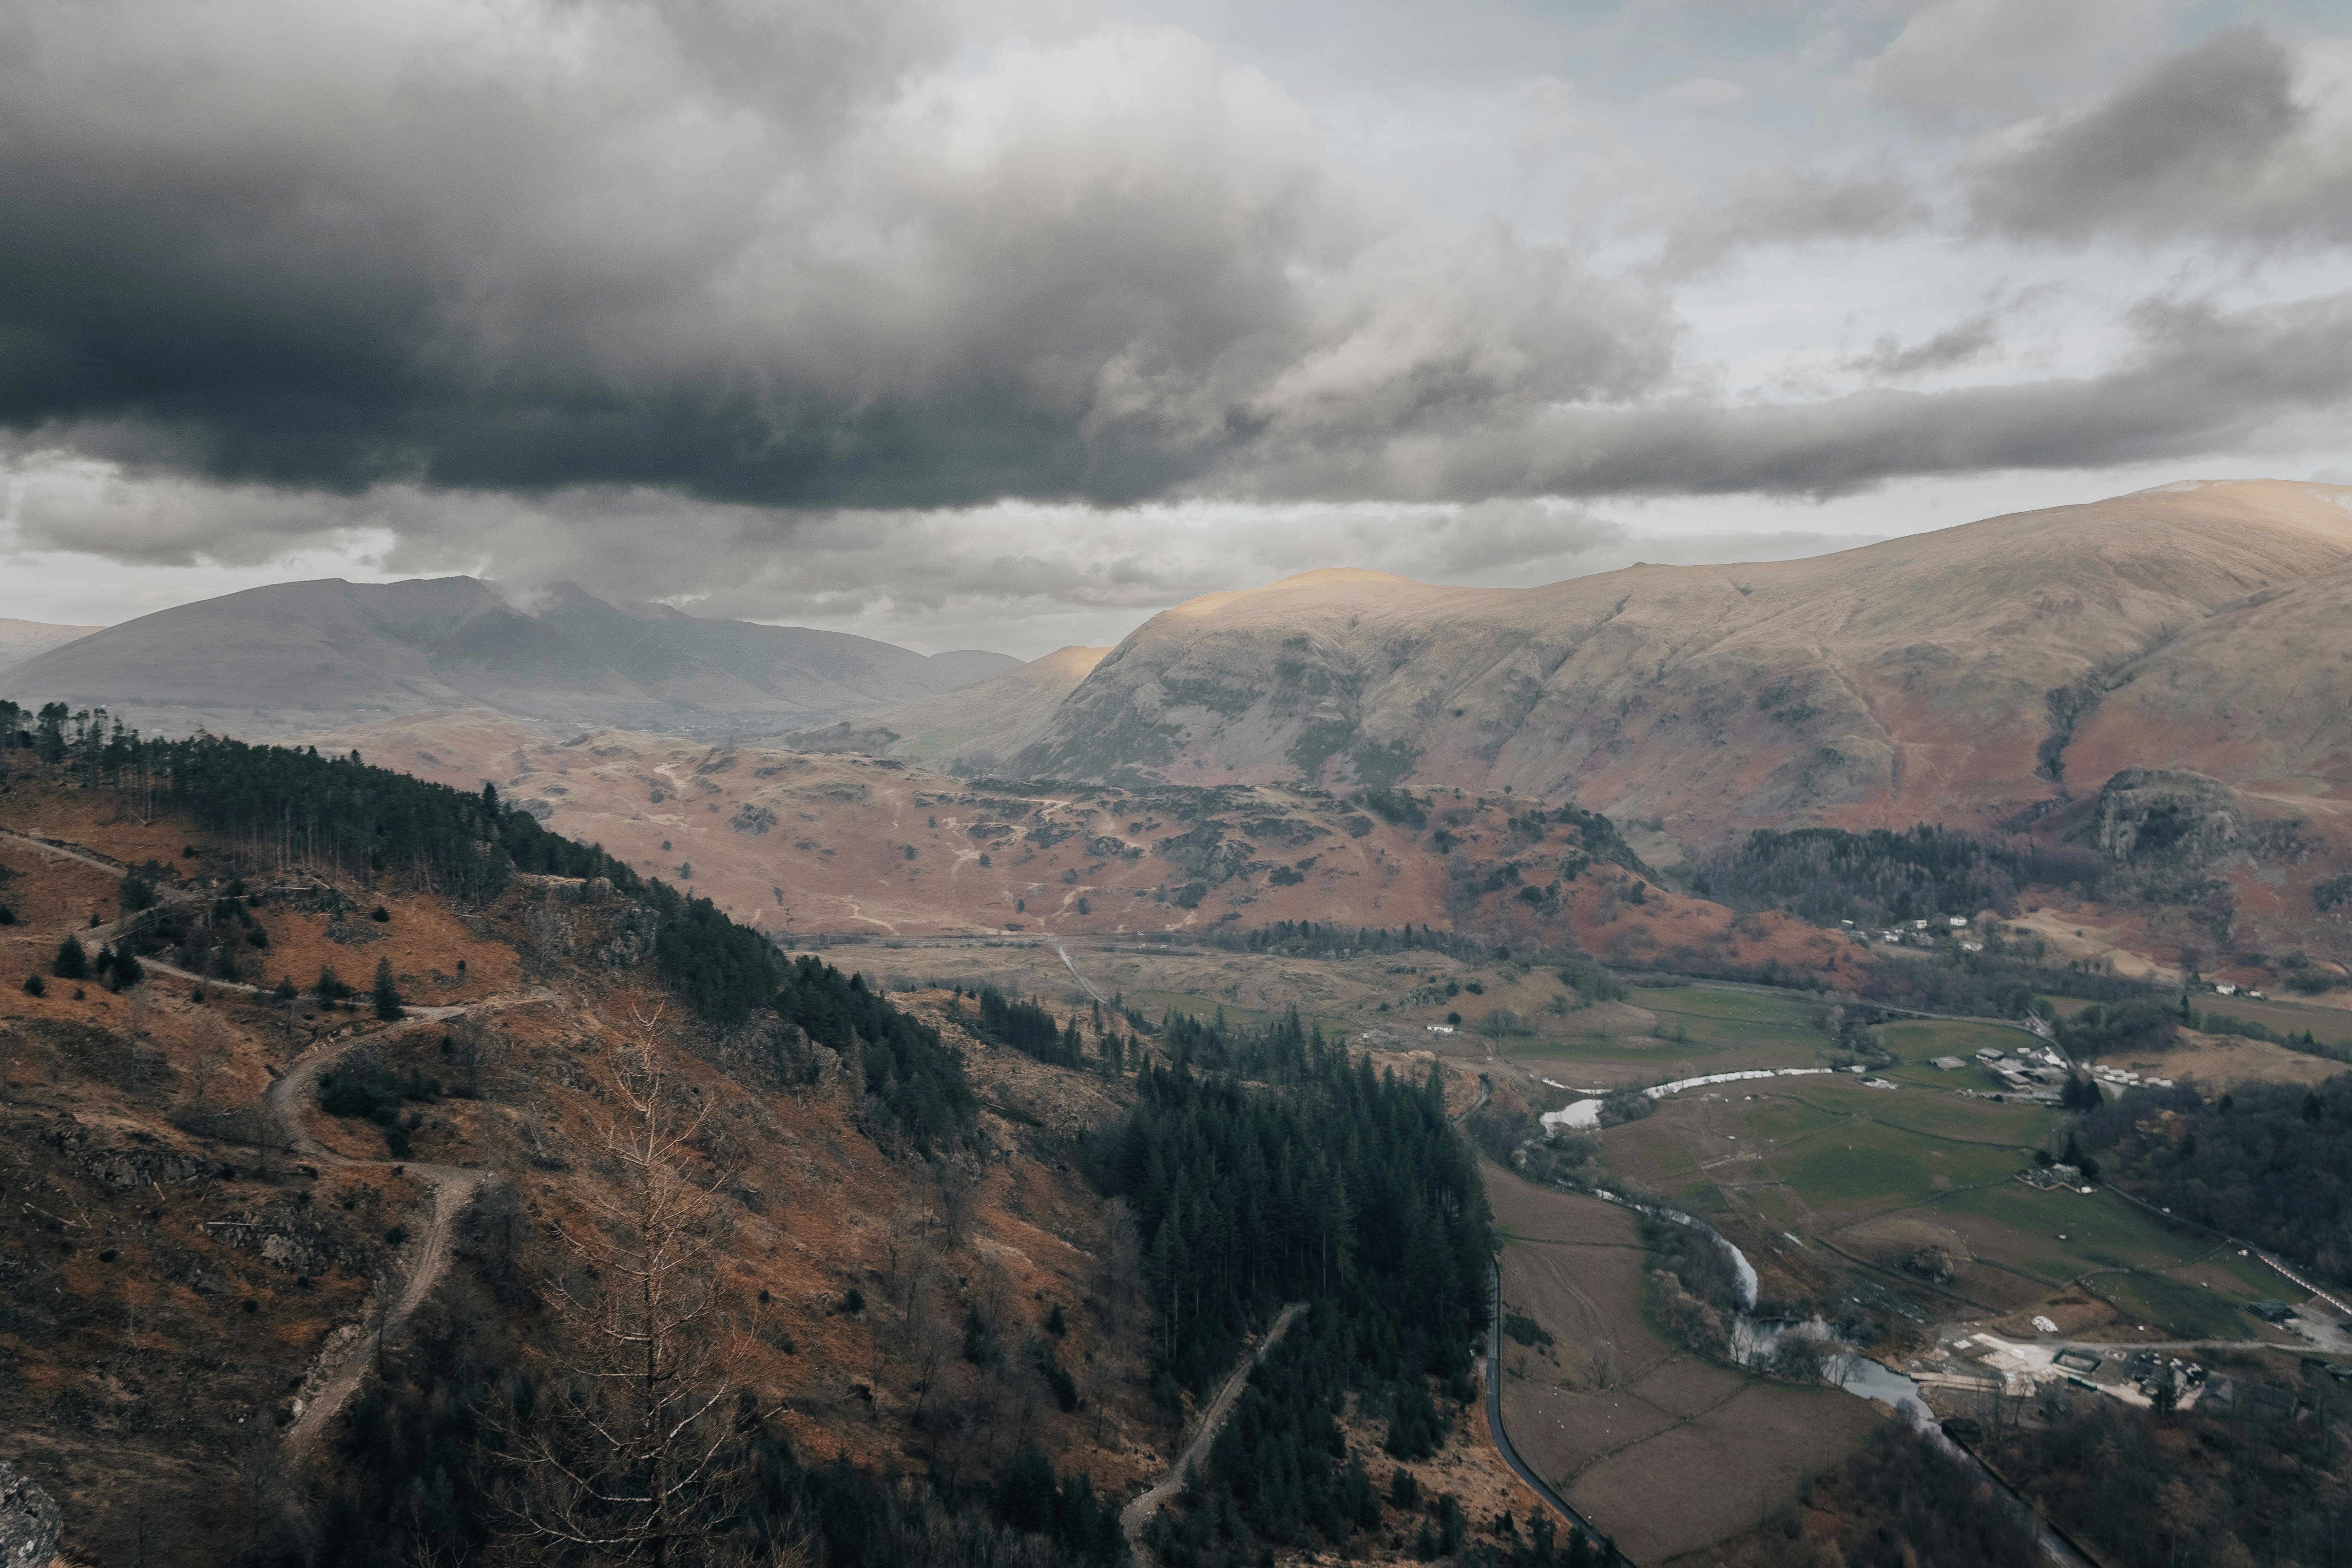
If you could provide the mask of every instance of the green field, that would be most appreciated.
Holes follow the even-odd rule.
[[[1899,1091],[1889,1095],[1882,1091],[1872,1114],[1876,1121],[1931,1138],[1997,1146],[2013,1152],[2040,1146],[2045,1135],[2061,1119],[2057,1111],[2042,1106]]]
[[[1675,1077],[1738,1070],[1816,1065],[1833,1042],[1810,1023],[1818,1005],[1804,999],[1692,987],[1634,988],[1627,1000],[1656,1016],[1659,1029],[1681,1034],[1680,1039],[1648,1034],[1548,1034],[1535,1019],[1536,1034],[1505,1041],[1505,1054],[1532,1071],[1568,1083],[1588,1086],[1598,1077],[1611,1082],[1651,1083]]]
[[[1811,999],[1690,986],[1633,989],[1627,1000],[1658,1016],[1662,1023],[1682,1027],[1691,1044],[1723,1047],[1785,1046],[1812,1052],[1825,1048],[1832,1042],[1811,1022],[1819,1005]]]
[[[2352,1013],[2340,1009],[2305,1005],[2274,1000],[2248,1000],[2242,997],[2200,994],[2191,997],[2191,1005],[2200,1011],[2229,1016],[2262,1025],[2284,1034],[2300,1035],[2308,1029],[2320,1043],[2352,1046]]]
[[[2244,1309],[2245,1300],[2261,1298],[2235,1296],[2156,1273],[2095,1275],[2084,1281],[2089,1288],[2116,1302],[2120,1309],[2179,1337],[2200,1339],[2254,1339],[2253,1321]]]
[[[2237,1280],[2245,1300],[2280,1299],[2294,1291],[2291,1284],[2262,1260],[2250,1255],[2241,1258],[2236,1247],[2224,1246],[2204,1258],[2206,1268],[2224,1271]]]
[[[1813,1208],[1851,1215],[1912,1206],[1949,1190],[2004,1181],[2017,1171],[2022,1160],[2014,1147],[1934,1140],[1874,1120],[1827,1128],[1805,1139],[1791,1150],[1766,1158],[1764,1170],[1788,1182]]]
[[[1748,1046],[1710,1046],[1696,1042],[1654,1041],[1645,1037],[1587,1037],[1578,1039],[1517,1038],[1506,1043],[1505,1055],[1531,1070],[1572,1084],[1581,1084],[1591,1075],[1580,1075],[1584,1067],[1606,1069],[1612,1079],[1646,1084],[1681,1076],[1685,1067],[1691,1076],[1725,1071],[1817,1065],[1823,1041],[1805,1046],[1769,1042]]]
[[[2191,995],[2191,1005],[2200,1011],[2228,1016],[2265,1026],[2283,1034],[2301,1035],[2308,1029],[2318,1042],[2352,1047],[2352,1011],[2302,1004],[2273,998],[2250,1000],[2242,996],[2222,996],[2207,992]],[[2046,998],[2063,1017],[2071,1017],[2091,1004],[2084,999],[2053,995]]]
[[[2056,1283],[2091,1272],[2128,1268],[2158,1269],[2173,1268],[2205,1255],[2213,1244],[2197,1232],[2168,1229],[2158,1218],[2105,1191],[2089,1195],[2065,1191],[2038,1191],[2014,1182],[1954,1195],[1934,1205],[1940,1211],[1976,1216],[2001,1228],[2000,1259]]]
[[[1609,1130],[1602,1136],[1605,1165],[1612,1171],[1685,1203],[1718,1207],[1723,1200],[1714,1183],[1700,1168],[1670,1119],[1655,1114],[1651,1118]]]
[[[2286,1293],[2267,1267],[2106,1192],[2037,1191],[2014,1179],[2062,1119],[2053,1109],[1954,1091],[1994,1087],[1974,1064],[1973,1052],[1990,1046],[2011,1055],[2034,1044],[2024,1032],[1981,1022],[1930,1020],[1887,1024],[1883,1034],[1900,1064],[1885,1074],[1904,1088],[1869,1089],[1856,1077],[1822,1075],[1725,1085],[1669,1098],[1652,1117],[1601,1133],[1603,1165],[1702,1213],[1740,1215],[1764,1229],[1829,1237],[1857,1222],[1906,1214],[1958,1231],[1980,1266],[2036,1278],[2053,1289],[2079,1282],[2171,1337],[2246,1339],[2254,1333],[2245,1303]],[[1632,1000],[1685,1028],[1690,1041],[1664,1047],[1523,1047],[1513,1054],[1534,1067],[1538,1054],[1568,1082],[1579,1059],[1618,1066],[1643,1057],[1666,1072],[1814,1065],[1831,1042],[1811,1026],[1809,1001],[1697,988],[1636,991]],[[1964,1069],[1940,1072],[1926,1064],[1946,1055],[1969,1060]]]

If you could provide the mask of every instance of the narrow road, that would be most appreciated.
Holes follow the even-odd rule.
[[[1099,993],[1076,968],[1066,948],[1060,940],[1049,937],[1045,940],[1060,957],[1066,967],[1079,984],[1095,1002],[1108,1004],[1109,999],[1102,997]]]
[[[1202,1416],[1194,1436],[1172,1463],[1163,1478],[1128,1504],[1120,1515],[1122,1528],[1129,1545],[1139,1558],[1149,1561],[1140,1537],[1145,1527],[1167,1500],[1181,1489],[1186,1472],[1203,1459],[1247,1381],[1248,1374],[1281,1338],[1306,1304],[1296,1301],[1285,1306],[1260,1342],[1242,1358]]]
[[[1491,1098],[1492,1085],[1490,1075],[1482,1071],[1478,1076],[1480,1087],[1479,1093],[1472,1104],[1451,1119],[1451,1124],[1458,1128],[1469,1116],[1488,1103]]]
[[[318,1043],[298,1058],[265,1093],[270,1117],[289,1150],[315,1163],[347,1168],[398,1168],[423,1180],[430,1189],[431,1210],[398,1273],[378,1286],[396,1292],[388,1313],[380,1320],[382,1340],[396,1338],[446,1272],[454,1244],[454,1223],[487,1177],[480,1169],[407,1161],[351,1159],[329,1150],[308,1132],[302,1109],[315,1100],[318,1077],[360,1044],[444,1022],[455,1016],[552,999],[555,993],[541,989],[486,998],[471,1005],[413,1008],[405,1018],[385,1029],[351,1034]],[[320,1440],[334,1415],[364,1381],[373,1358],[372,1346],[356,1341],[287,1431],[288,1454],[298,1458]],[[371,1309],[365,1325],[377,1328],[377,1313]]]
[[[127,868],[121,863],[99,857],[89,852],[12,830],[0,829],[0,838],[94,868],[116,876],[122,875]]]
[[[1504,1423],[1501,1405],[1502,1366],[1500,1359],[1503,1306],[1498,1258],[1491,1259],[1492,1314],[1485,1378],[1486,1418],[1492,1442],[1513,1471],[1548,1505],[1567,1521],[1572,1529],[1601,1542],[1608,1539],[1600,1530],[1562,1499],[1553,1488],[1528,1467],[1510,1442]],[[1633,1562],[1611,1542],[1615,1563],[1622,1568],[1633,1568]]]

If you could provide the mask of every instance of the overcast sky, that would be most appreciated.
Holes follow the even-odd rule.
[[[1629,0],[1629,4],[1049,0],[16,0],[0,26],[0,616],[101,623],[286,576],[472,574],[875,635],[928,650],[1108,642],[1180,598],[1342,563],[1462,584],[1530,584],[1633,562],[1782,556],[2192,477],[2352,478],[2352,27],[2340,6],[2089,0]]]

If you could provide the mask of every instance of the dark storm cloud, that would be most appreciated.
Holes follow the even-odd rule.
[[[2094,110],[2043,128],[2016,147],[1987,160],[1978,171],[1970,199],[1979,223],[2012,236],[2076,240],[2108,232],[2145,238],[2205,232],[2252,239],[2352,239],[2352,141],[2340,127],[2321,126],[2295,93],[2295,61],[2282,44],[2255,27],[2225,30],[2158,64]]]
[[[1444,236],[1377,219],[1330,175],[1306,117],[1270,83],[1181,35],[1140,28],[944,60],[943,26],[910,6],[525,5],[500,24],[464,6],[328,10],[254,3],[199,26],[148,5],[95,4],[21,11],[0,43],[0,423],[82,454],[233,481],[354,491],[394,482],[471,490],[646,485],[707,498],[800,506],[955,506],[1011,495],[1123,502],[1202,479],[1271,429],[1411,429],[1427,416],[1638,390],[1664,372],[1671,330],[1661,303],[1497,230]]]
[[[1825,495],[1904,476],[2186,456],[2347,396],[2341,301],[2245,314],[2147,311],[2140,350],[2101,376],[1914,395],[1883,391],[1801,405],[1731,405],[1690,365],[1665,282],[1756,247],[1888,238],[1929,221],[1916,172],[1758,174],[1715,213],[1667,235],[1658,271],[1614,279],[1501,224],[1439,226],[1368,191],[1309,112],[1265,76],[1184,33],[1142,26],[991,39],[949,0],[530,0],[389,3],[43,1],[0,12],[0,465],[63,467],[15,516],[25,540],[153,563],[264,560],[297,540],[381,533],[443,556],[495,538],[551,561],[573,544],[635,560],[691,547],[723,563],[812,536],[836,512],[1244,498],[1345,500],[1740,491]],[[2037,236],[2153,225],[2168,191],[2186,225],[2323,233],[2343,165],[2275,43],[2225,34],[1979,169],[1984,221]],[[1906,27],[1880,75],[1927,72],[1959,37],[1983,63],[2047,29],[2036,6],[2002,0],[1991,23]],[[1875,351],[1846,370],[1885,379],[1955,368],[1993,349],[1982,321]],[[1473,517],[1465,551],[1529,548],[1502,521]],[[841,567],[883,582],[904,565],[844,546]],[[694,531],[658,521],[694,502]]]

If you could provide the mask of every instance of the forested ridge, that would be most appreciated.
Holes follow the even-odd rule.
[[[976,1123],[977,1103],[958,1053],[945,1044],[937,1029],[898,1009],[870,989],[861,974],[846,974],[805,954],[785,968],[772,1001],[779,1016],[814,1041],[859,1064],[870,1118],[878,1107],[885,1131],[905,1140],[916,1153],[928,1156],[940,1146],[968,1141]]]
[[[2193,1086],[2137,1090],[2083,1115],[2076,1134],[2112,1178],[2151,1204],[2268,1248],[2333,1279],[2352,1278],[2352,1073],[2316,1085],[2246,1083],[2209,1100]]]
[[[475,795],[363,763],[358,752],[337,755],[203,735],[179,740],[147,739],[99,713],[70,714],[56,702],[42,708],[29,734],[21,728],[22,708],[0,704],[0,735],[86,788],[111,790],[135,801],[142,816],[175,811],[224,839],[242,863],[256,870],[316,867],[366,884],[392,873],[478,907],[497,897],[515,873],[603,879],[656,915],[654,963],[659,978],[707,1023],[731,1026],[770,1003],[785,975],[787,961],[765,937],[733,921],[709,900],[694,898],[656,879],[645,879],[601,848],[548,831],[530,813],[503,805],[492,784]]]
[[[2057,1419],[2012,1426],[2000,1442],[2000,1462],[2049,1517],[2109,1562],[2133,1568],[2185,1563],[2242,1564],[2249,1568],[2339,1568],[2352,1561],[2352,1494],[2342,1476],[2346,1445],[2339,1421],[2329,1417],[2257,1424],[2200,1405],[2159,1416],[2100,1398],[2071,1404]]]
[[[1265,1027],[1241,1031],[1171,1014],[1160,1035],[1173,1062],[1139,1075],[1136,1107],[1100,1153],[1100,1184],[1130,1205],[1145,1244],[1145,1273],[1154,1309],[1155,1394],[1171,1405],[1181,1385],[1204,1397],[1283,1300],[1305,1301],[1308,1311],[1255,1370],[1181,1510],[1158,1517],[1148,1538],[1166,1568],[1213,1568],[1260,1562],[1271,1550],[1345,1548],[1359,1530],[1402,1528],[1429,1556],[1462,1551],[1470,1524],[1453,1498],[1421,1500],[1393,1476],[1383,1485],[1348,1449],[1337,1420],[1348,1409],[1381,1423],[1386,1453],[1402,1460],[1426,1459],[1444,1443],[1475,1394],[1470,1364],[1485,1327],[1491,1221],[1473,1155],[1447,1121],[1439,1069],[1416,1083],[1382,1072],[1303,1026],[1295,1013]],[[1540,1561],[1582,1561],[1558,1551],[1547,1529]]]
[[[2034,884],[2092,891],[2104,872],[2104,862],[2087,851],[2053,848],[2024,839],[1991,844],[1958,830],[1922,823],[1907,830],[1874,829],[1859,834],[1836,828],[1758,829],[1731,848],[1704,862],[1694,890],[1744,910],[1779,909],[1818,925],[1833,925],[1843,918],[1874,925],[1949,913],[1972,914],[1988,908],[2007,912],[2021,890]]]

